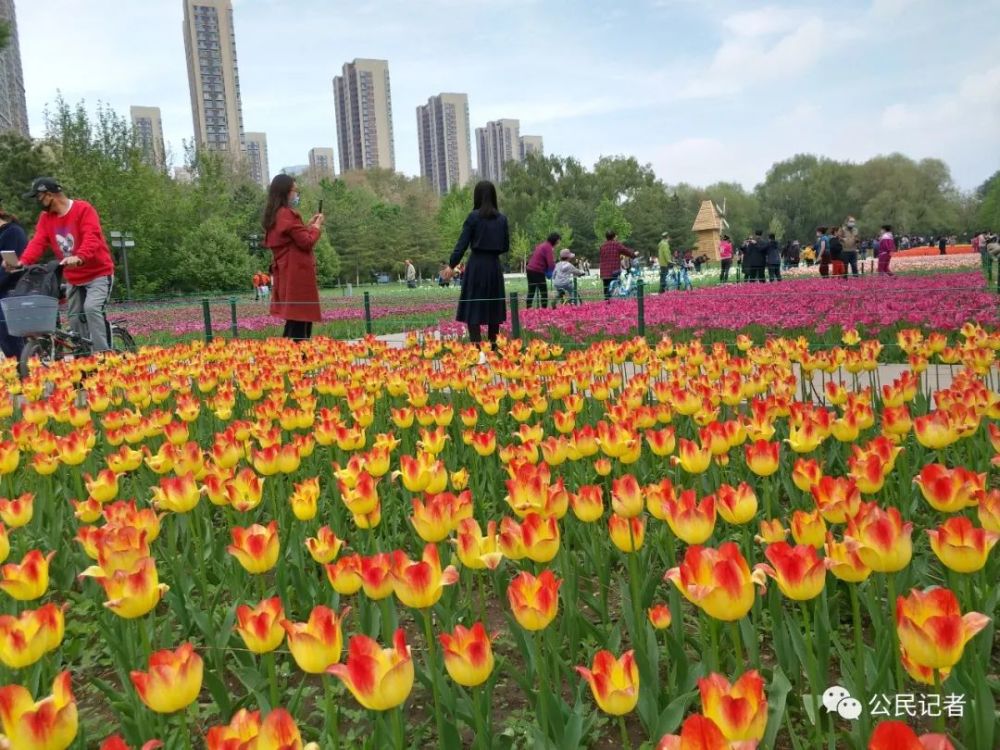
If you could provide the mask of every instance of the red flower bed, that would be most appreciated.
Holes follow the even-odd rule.
[[[912,247],[905,250],[901,250],[896,252],[894,257],[910,257],[935,256],[941,253],[936,245],[934,246],[924,246]],[[958,244],[946,247],[946,255],[952,255],[970,254],[973,252],[971,244]]]

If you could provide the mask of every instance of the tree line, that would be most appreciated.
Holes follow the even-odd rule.
[[[571,157],[531,156],[522,164],[510,164],[500,192],[501,209],[509,216],[512,232],[511,269],[519,269],[535,244],[554,230],[581,256],[595,259],[606,230],[612,229],[642,253],[653,254],[662,232],[670,232],[675,248],[693,246],[691,226],[702,199],[724,205],[731,236],[737,241],[757,228],[773,231],[779,238],[808,240],[815,226],[836,223],[853,214],[866,234],[886,221],[904,233],[963,236],[980,229],[1000,227],[1000,170],[971,194],[956,190],[947,165],[936,159],[912,160],[898,153],[855,164],[801,154],[774,165],[753,191],[725,181],[704,187],[661,181],[651,167],[626,156],[603,157],[590,169]],[[46,114],[45,136],[34,142],[11,132],[0,135],[0,186],[5,210],[19,216],[30,233],[39,209],[20,197],[36,175],[55,175],[71,195],[91,201],[101,215],[105,231],[129,231],[136,242],[128,257],[134,297],[184,293],[233,291],[248,288],[254,272],[268,269],[270,253],[259,248],[264,191],[243,168],[218,155],[198,152],[185,143],[183,160],[195,179],[181,182],[146,161],[129,122],[109,107],[99,105],[92,116],[82,103],[72,107],[60,98]],[[318,180],[301,175],[302,213],[311,214],[322,199],[327,221],[317,252],[320,284],[369,282],[376,273],[400,274],[404,258],[412,260],[423,276],[433,276],[448,256],[472,203],[470,185],[439,198],[423,180],[382,169]]]

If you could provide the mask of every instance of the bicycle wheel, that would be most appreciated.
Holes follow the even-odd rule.
[[[31,338],[25,341],[18,363],[18,374],[22,380],[28,377],[31,367],[31,363],[34,359],[41,367],[49,367],[53,362],[53,347],[50,339],[39,339]]]
[[[137,346],[131,334],[124,328],[115,324],[111,324],[111,339],[112,349],[117,352],[135,353],[137,350]]]

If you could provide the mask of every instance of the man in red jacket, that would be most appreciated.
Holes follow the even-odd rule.
[[[111,293],[114,270],[114,263],[103,234],[98,214],[92,205],[82,200],[69,199],[55,179],[40,176],[32,184],[30,191],[22,196],[26,199],[34,198],[42,208],[33,237],[19,259],[23,266],[39,262],[47,247],[64,266],[64,277],[70,286],[68,298],[68,312],[71,328],[80,335],[89,335],[92,351],[96,353],[110,350],[110,345],[105,315],[105,307]]]

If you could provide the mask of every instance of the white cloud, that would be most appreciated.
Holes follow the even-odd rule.
[[[804,75],[826,54],[830,53],[830,47],[821,43],[824,24],[818,17],[812,17],[799,21],[793,26],[781,25],[786,23],[776,18],[757,17],[744,28],[750,29],[746,34],[728,39],[719,47],[706,70],[692,79],[681,90],[681,96],[689,98],[717,97],[737,93],[757,84]],[[765,47],[758,36],[771,37],[777,33],[781,35]],[[731,16],[723,24],[736,23]]]
[[[802,23],[802,11],[774,6],[766,6],[755,10],[743,11],[730,15],[723,20],[723,26],[727,32],[744,37],[758,37],[793,31]]]

